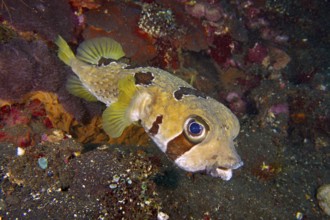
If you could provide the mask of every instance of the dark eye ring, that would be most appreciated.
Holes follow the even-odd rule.
[[[184,130],[185,135],[188,140],[193,143],[199,143],[205,139],[208,129],[208,127],[204,120],[203,120],[199,117],[190,117],[192,118],[188,118],[185,123]]]

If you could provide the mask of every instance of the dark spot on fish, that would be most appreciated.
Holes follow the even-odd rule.
[[[155,121],[154,121],[151,128],[149,129],[149,133],[154,136],[155,135],[157,134],[159,130],[159,126],[162,122],[163,117],[161,114],[159,117],[158,115]]]
[[[213,160],[217,160],[215,159],[219,156],[217,155],[214,155],[210,158]]]
[[[137,72],[137,74],[136,72],[134,76],[135,78],[135,84],[138,85],[151,85],[154,78],[153,74],[150,72]]]
[[[130,59],[126,58],[125,60],[122,58],[121,57],[120,61],[123,59],[123,61],[121,62],[128,64],[125,68],[126,69],[134,69],[140,67],[139,65],[132,63],[131,63]]]
[[[108,65],[115,60],[111,59],[110,59],[102,57],[101,58],[98,62],[97,66],[103,66],[101,65],[105,66]]]
[[[198,97],[205,98],[206,100],[207,96],[204,93],[200,91],[193,88],[181,87],[179,87],[179,90],[175,91],[174,94],[175,99],[180,100],[182,99],[184,95],[192,95]]]
[[[97,66],[106,66],[110,64],[112,62],[122,63],[126,64],[130,62],[129,61],[126,57],[121,58],[118,60],[116,60],[114,59],[101,57],[99,61],[98,62]]]
[[[177,159],[179,157],[196,145],[188,140],[184,134],[184,132],[183,132],[178,136],[176,137],[168,143],[166,153],[170,159],[171,158],[173,160]]]

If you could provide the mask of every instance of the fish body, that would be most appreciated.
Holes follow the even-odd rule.
[[[232,177],[232,170],[239,168],[243,164],[235,149],[233,140],[239,133],[239,123],[236,117],[227,107],[197,90],[181,79],[159,68],[147,67],[130,68],[127,64],[115,61],[124,56],[120,44],[109,38],[98,38],[85,41],[77,48],[77,56],[73,53],[65,41],[60,36],[56,42],[59,47],[59,58],[70,66],[76,75],[68,80],[67,89],[73,94],[91,101],[100,101],[106,104],[107,108],[102,115],[103,128],[110,137],[119,137],[127,126],[133,123],[139,123],[163,152],[181,168],[190,172],[205,171],[213,176],[228,180]],[[98,63],[103,58],[115,60],[106,65]]]

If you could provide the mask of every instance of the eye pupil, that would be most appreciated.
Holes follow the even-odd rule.
[[[188,141],[193,144],[198,144],[202,142],[206,137],[210,129],[207,123],[201,117],[193,115],[194,116],[192,116],[186,120],[183,129],[184,135],[187,141]]]
[[[203,126],[200,124],[196,122],[192,122],[189,126],[189,132],[193,135],[197,135],[201,134],[203,130]]]

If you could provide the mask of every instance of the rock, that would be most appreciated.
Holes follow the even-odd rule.
[[[168,220],[169,218],[169,217],[166,213],[162,212],[159,212],[157,216],[157,220]]]
[[[318,188],[317,193],[317,197],[319,204],[319,205],[324,212],[328,215],[330,216],[330,184],[325,184],[327,185],[322,185],[322,186]]]

